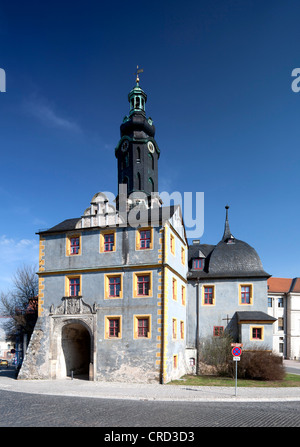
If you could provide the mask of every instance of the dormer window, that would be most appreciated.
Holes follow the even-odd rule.
[[[197,258],[193,259],[193,269],[198,270],[203,270],[204,264],[204,259],[200,258]]]

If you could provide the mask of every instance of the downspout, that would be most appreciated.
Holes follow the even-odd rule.
[[[199,375],[199,370],[200,352],[199,354],[200,348],[200,340],[199,342],[200,337],[200,333],[199,316],[199,304],[200,292],[200,288],[199,279],[198,279],[196,284],[197,284],[196,303],[196,347],[197,351],[196,362],[196,374]]]

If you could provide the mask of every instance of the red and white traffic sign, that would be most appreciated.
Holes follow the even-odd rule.
[[[241,355],[242,351],[240,347],[236,346],[232,349],[232,353],[234,357],[239,357]]]

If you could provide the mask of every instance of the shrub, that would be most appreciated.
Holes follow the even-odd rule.
[[[217,375],[224,376],[228,375],[228,373],[230,358],[232,361],[231,346],[232,339],[229,334],[225,334],[219,337],[209,337],[200,340],[199,365],[198,363],[200,372],[204,372],[209,365],[212,373]]]
[[[264,350],[255,349],[250,351],[242,351],[241,359],[238,363],[238,377],[241,378],[259,380],[264,380],[268,381],[275,380],[282,380],[285,375],[285,371],[282,362],[282,358],[268,351]]]

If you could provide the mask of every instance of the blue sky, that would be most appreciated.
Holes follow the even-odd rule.
[[[298,1],[239,0],[138,2],[62,1],[0,2],[0,67],[6,71],[6,93],[0,93],[0,146],[1,150],[0,181],[0,291],[7,288],[16,269],[24,264],[38,263],[38,230],[50,227],[67,218],[79,217],[88,206],[93,195],[100,191],[117,192],[117,167],[114,151],[120,136],[119,126],[129,109],[127,94],[134,85],[136,65],[142,66],[141,85],[148,96],[146,111],[156,125],[156,139],[161,151],[159,163],[159,191],[204,192],[204,232],[200,242],[217,244],[223,234],[226,204],[230,205],[229,213],[231,230],[234,236],[251,244],[261,257],[265,270],[274,276],[291,277],[300,276],[299,236],[300,94],[292,91],[292,70],[300,65],[300,5]]]

